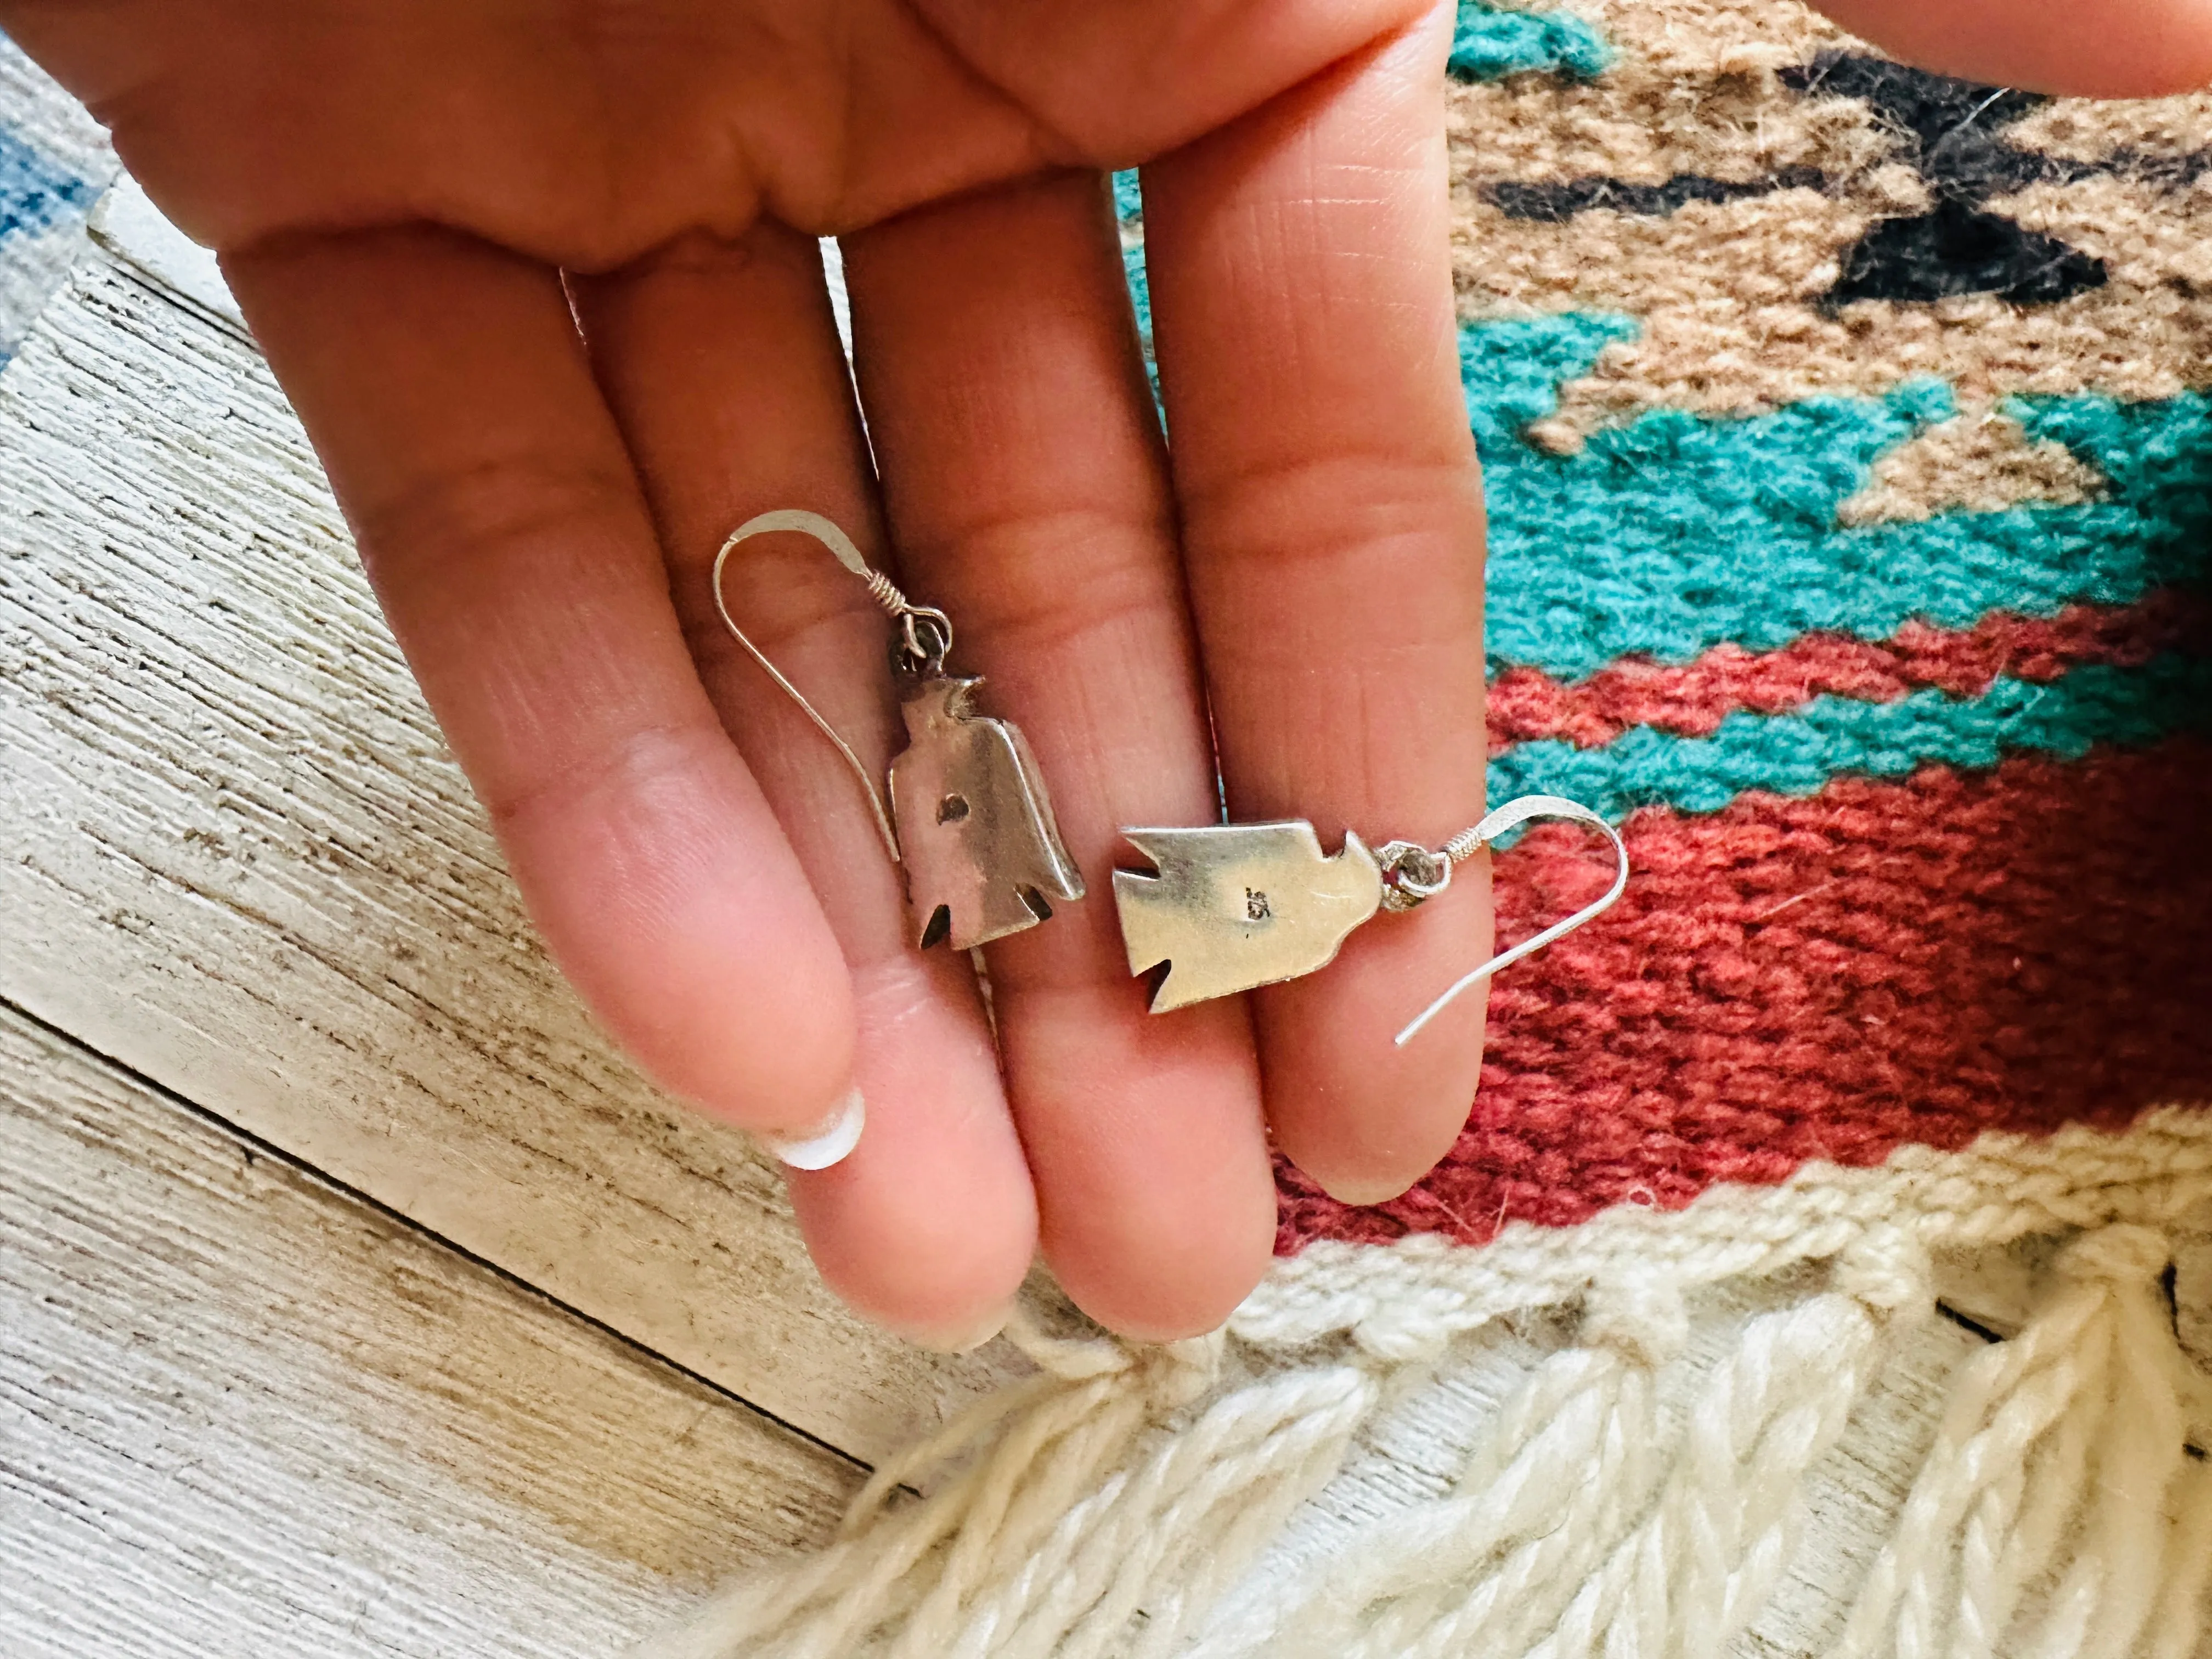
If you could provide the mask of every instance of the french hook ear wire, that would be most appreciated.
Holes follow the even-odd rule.
[[[1463,993],[1601,915],[1624,894],[1631,869],[1625,843],[1615,827],[1593,810],[1559,796],[1530,795],[1513,799],[1486,815],[1479,823],[1447,842],[1443,854],[1455,864],[1488,845],[1510,829],[1536,820],[1568,820],[1596,828],[1611,842],[1618,860],[1615,878],[1607,892],[1597,901],[1516,945],[1498,954],[1455,982],[1396,1036],[1394,1045],[1402,1047]]]
[[[729,611],[723,586],[726,562],[738,545],[754,537],[776,532],[794,532],[810,536],[823,545],[841,565],[868,584],[871,595],[895,615],[915,611],[889,582],[869,566],[854,544],[836,524],[822,515],[799,509],[782,509],[761,514],[740,525],[723,543],[714,562],[711,580],[716,609],[728,631],[761,667],[801,709],[841,754],[864,790],[888,854],[894,864],[902,862],[899,843],[890,815],[869,770],[844,738],[743,631]]]

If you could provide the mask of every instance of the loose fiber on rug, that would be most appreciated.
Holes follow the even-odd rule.
[[[1279,1262],[1222,1336],[1154,1350],[1025,1322],[1035,1377],[879,1472],[827,1553],[744,1577],[641,1650],[654,1656],[1155,1656],[2191,1655],[2204,1637],[2212,1511],[2212,1342],[2175,1311],[2174,1281],[2212,1269],[2212,95],[2100,106],[1960,82],[1889,63],[1804,9],[1767,0],[1569,0],[1565,10],[1463,5],[1452,59],[1451,132],[1464,384],[1489,490],[1492,799],[1540,789],[1589,801],[1620,823],[1638,876],[1614,911],[1498,981],[1482,1087],[1452,1155],[1404,1198],[1352,1209],[1282,1167]],[[1570,829],[1534,830],[1497,860],[1502,943],[1585,901],[1607,873]],[[1116,188],[1142,319],[1142,191]],[[1455,1435],[1408,1435],[1451,1396]]]

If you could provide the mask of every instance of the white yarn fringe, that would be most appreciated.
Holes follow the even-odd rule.
[[[2212,1387],[2179,1348],[2160,1278],[2172,1258],[2171,1223],[2212,1194],[2212,1114],[2156,1113],[2124,1137],[1985,1138],[1966,1154],[1905,1153],[1888,1171],[1831,1171],[1666,1218],[1693,1239],[1729,1206],[1800,1204],[1796,1252],[1763,1244],[1754,1267],[1813,1274],[1794,1297],[1742,1323],[1727,1352],[1691,1366],[1685,1292],[1718,1281],[1659,1249],[1613,1255],[1575,1229],[1520,1238],[1587,1252],[1573,1295],[1534,1294],[1518,1306],[1578,1305],[1576,1340],[1537,1364],[1494,1413],[1446,1492],[1370,1521],[1265,1598],[1226,1595],[1391,1402],[1422,1382],[1472,1328],[1444,1273],[1428,1280],[1431,1340],[1411,1340],[1407,1315],[1342,1305],[1337,1328],[1384,1340],[1255,1340],[1250,1326],[1284,1322],[1280,1309],[1247,1309],[1232,1335],[1156,1348],[1012,1331],[1039,1370],[876,1474],[827,1551],[744,1577],[636,1652],[636,1659],[1437,1659],[1462,1655],[1622,1659],[1719,1654],[1766,1607],[1805,1534],[1808,1474],[1832,1449],[1902,1334],[1936,1306],[1928,1246],[2069,1235],[2024,1327],[1960,1366],[1917,1477],[1832,1650],[1838,1659],[1940,1655],[1973,1659],[2196,1654],[2212,1583]],[[1929,1188],[1885,1213],[1838,1218],[1884,1179]],[[1368,1248],[1382,1281],[1404,1285],[1403,1262],[1437,1252]],[[1669,1379],[1696,1376],[1686,1405],[1662,1408]],[[1286,1299],[1310,1312],[1310,1284]],[[1349,1294],[1335,1266],[1327,1297]]]

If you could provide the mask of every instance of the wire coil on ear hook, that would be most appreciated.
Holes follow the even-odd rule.
[[[1616,873],[1608,890],[1596,901],[1511,948],[1497,954],[1451,985],[1395,1036],[1394,1046],[1403,1046],[1464,992],[1596,918],[1623,896],[1629,877],[1630,863],[1626,845],[1616,827],[1591,809],[1561,797],[1532,794],[1510,800],[1485,816],[1477,824],[1449,840],[1435,856],[1443,860],[1448,882],[1449,869],[1514,828],[1537,820],[1566,820],[1595,827],[1607,837],[1616,855]]]

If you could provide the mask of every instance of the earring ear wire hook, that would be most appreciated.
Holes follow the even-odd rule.
[[[1448,881],[1449,867],[1483,848],[1508,830],[1534,820],[1568,820],[1595,827],[1609,839],[1616,854],[1617,869],[1613,884],[1602,897],[1510,949],[1498,954],[1455,982],[1396,1036],[1394,1046],[1403,1046],[1464,992],[1592,920],[1611,907],[1624,893],[1629,877],[1629,860],[1625,843],[1613,823],[1589,808],[1565,798],[1530,794],[1510,800],[1489,813],[1474,827],[1451,838],[1437,855]]]
[[[781,509],[761,514],[740,525],[723,543],[713,564],[712,584],[717,610],[728,631],[772,679],[798,705],[842,757],[865,792],[882,840],[893,864],[902,862],[893,821],[872,775],[849,744],[738,626],[728,609],[723,585],[725,566],[732,551],[742,543],[756,536],[779,532],[795,532],[816,538],[845,568],[865,582],[870,595],[902,629],[902,647],[918,672],[936,672],[951,647],[951,625],[942,611],[912,605],[890,580],[870,567],[851,539],[829,518],[802,509]]]

